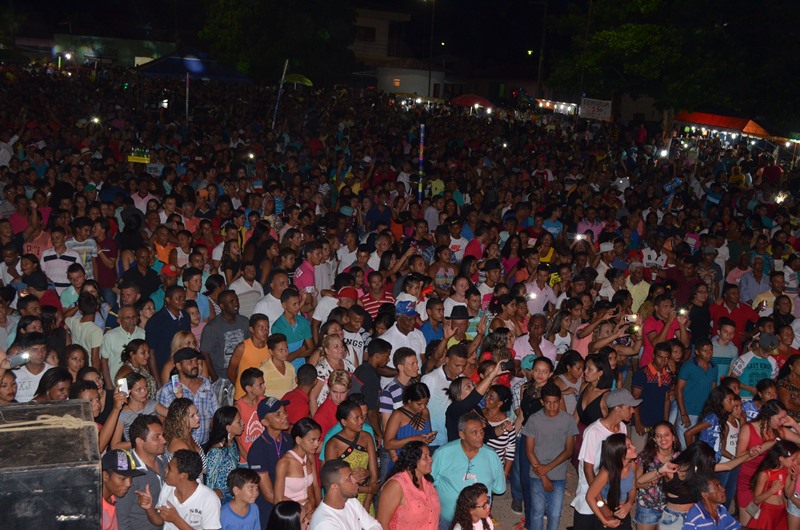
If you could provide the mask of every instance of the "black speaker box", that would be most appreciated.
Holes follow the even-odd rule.
[[[89,403],[82,401],[66,401],[38,404],[15,404],[0,406],[0,529],[23,529],[96,530],[101,527],[101,471],[97,430],[94,424]],[[76,428],[55,425],[33,430],[7,430],[22,422],[35,422],[42,414],[62,418],[68,415],[88,423]]]

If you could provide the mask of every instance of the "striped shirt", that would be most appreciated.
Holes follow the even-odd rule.
[[[92,259],[98,257],[98,247],[96,242],[90,238],[80,242],[71,237],[65,243],[68,248],[78,254],[80,258],[80,262],[84,268],[88,279],[95,279]]]
[[[361,298],[363,306],[372,319],[376,318],[381,305],[385,303],[389,303],[394,304],[395,300],[391,293],[385,290],[382,294],[380,299],[376,299],[371,292],[366,292]]]
[[[718,521],[715,521],[700,503],[696,503],[689,511],[684,521],[683,530],[690,530],[699,529],[712,530],[716,529],[725,530],[737,530],[741,528],[741,524],[728,512],[724,506],[720,505],[717,508],[717,515]]]
[[[390,413],[403,406],[403,395],[405,388],[395,377],[380,393],[378,409],[380,413]]]
[[[70,265],[81,262],[80,257],[77,252],[67,249],[63,254],[57,254],[54,249],[49,249],[42,252],[41,267],[42,270],[54,285],[59,295],[68,287],[71,285],[67,276],[67,270]]]

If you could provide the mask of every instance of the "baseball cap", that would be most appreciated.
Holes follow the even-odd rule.
[[[759,346],[764,350],[772,350],[778,347],[779,342],[776,336],[772,334],[768,333],[761,333],[759,337]]]
[[[412,301],[402,300],[404,301],[398,301],[395,305],[396,311],[396,315],[402,315],[413,318],[420,314],[416,311],[416,304]]]
[[[167,277],[172,278],[177,278],[179,275],[179,270],[174,264],[168,264],[163,266],[161,270],[161,274]]]
[[[484,271],[497,270],[501,269],[502,268],[501,264],[499,260],[495,258],[486,261],[483,268]]]
[[[338,299],[346,298],[353,299],[358,299],[358,293],[356,289],[352,287],[343,287],[336,293],[335,297]]]
[[[290,404],[289,400],[280,400],[274,397],[269,397],[259,402],[257,409],[258,418],[262,419],[268,414],[274,413],[278,411],[282,407]]]
[[[627,389],[621,388],[609,392],[606,401],[608,409],[618,406],[630,406],[635,407],[642,403],[642,399],[634,399],[631,393]]]
[[[126,477],[135,477],[144,475],[145,471],[137,468],[136,463],[129,452],[121,449],[115,449],[105,453],[102,458],[102,470],[108,472],[113,472]]]
[[[609,242],[605,242],[600,245],[599,250],[600,253],[609,252],[614,251],[614,247],[613,243]]]
[[[185,347],[178,350],[173,356],[173,362],[176,364],[183,361],[203,358],[202,354],[198,351],[192,348]]]
[[[520,370],[531,370],[537,357],[537,356],[533,354],[529,354],[524,357],[520,362]]]

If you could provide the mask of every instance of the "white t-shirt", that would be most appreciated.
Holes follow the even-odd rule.
[[[366,511],[361,503],[355,497],[347,500],[342,510],[332,508],[323,501],[315,510],[310,523],[310,530],[382,530],[381,524]]]
[[[271,327],[284,312],[281,302],[271,294],[268,294],[258,301],[254,309],[254,314],[257,313],[263,314],[267,316]]]
[[[327,322],[329,316],[332,310],[338,306],[338,299],[330,296],[323,296],[318,299],[318,303],[312,315],[312,319],[322,323],[320,324]]]
[[[175,488],[166,484],[162,487],[157,506],[164,506],[168,501],[174,506],[181,518],[195,530],[217,530],[221,528],[220,515],[221,506],[219,497],[215,494],[213,490],[203,485],[198,485],[195,491],[184,503],[180,503],[174,495]],[[164,523],[163,530],[178,530],[178,527],[170,523]]]
[[[39,384],[40,380],[46,371],[55,367],[46,363],[43,370],[39,374],[35,375],[28,370],[26,365],[15,370],[17,386],[16,401],[19,403],[26,403],[32,401]]]
[[[212,260],[217,261],[221,261],[222,256],[225,242],[224,241],[215,246],[212,250]]]
[[[484,530],[483,521],[479,521],[474,523],[471,530]],[[486,519],[486,521],[490,530],[494,529],[493,523],[491,517]],[[456,524],[452,530],[462,530],[461,524]]]
[[[351,252],[346,245],[342,245],[337,251],[337,256],[339,263],[338,269],[337,273],[342,273],[348,267],[352,265],[356,261],[357,253],[357,248]]]
[[[426,346],[426,341],[423,334],[418,329],[413,330],[407,336],[400,332],[395,324],[379,337],[392,345],[392,356],[400,347],[410,347],[416,354],[417,360],[420,367],[422,366],[421,355],[425,352]],[[385,388],[393,379],[390,377],[381,377],[381,388]],[[386,367],[395,368],[391,355]]]
[[[589,425],[584,432],[583,437],[583,441],[578,460],[582,463],[579,466],[579,479],[578,488],[574,499],[571,505],[578,513],[585,515],[592,515],[593,513],[585,498],[589,486],[584,471],[583,462],[593,465],[596,471],[600,461],[600,457],[603,441],[614,433],[610,431],[598,420]],[[627,434],[627,429],[625,424],[621,422],[619,432],[623,434]]]

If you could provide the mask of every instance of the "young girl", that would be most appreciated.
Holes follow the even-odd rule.
[[[216,410],[212,419],[209,440],[204,448],[207,454],[207,486],[214,490],[221,499],[222,504],[228,502],[233,498],[233,493],[227,485],[227,478],[229,473],[238,467],[240,458],[240,451],[234,438],[241,436],[244,429],[241,415],[236,407],[224,406]]]
[[[516,322],[518,331],[521,335],[528,334],[528,323],[530,316],[528,309],[526,296],[515,296],[514,301],[516,306],[515,311],[514,318]]]
[[[577,401],[583,382],[584,360],[578,352],[570,349],[565,352],[561,358],[554,372],[554,383],[561,389],[562,395],[562,409],[566,411],[569,415],[573,415],[577,404]]]
[[[88,353],[82,346],[75,344],[67,347],[64,351],[63,358],[60,359],[59,366],[68,370],[73,378],[73,382],[77,381],[77,374],[88,362]]]
[[[635,519],[637,530],[656,530],[661,519],[665,504],[665,497],[663,489],[664,476],[676,472],[678,467],[670,461],[680,453],[680,446],[674,426],[670,422],[662,421],[657,423],[649,433],[644,449],[638,456],[637,461],[636,485],[637,489],[636,499],[637,505]]]
[[[241,253],[239,245],[236,240],[230,240],[225,243],[219,267],[220,273],[224,275],[227,285],[229,285],[241,276]]]
[[[631,524],[629,515],[635,498],[634,489],[634,480],[637,468],[635,461],[637,457],[636,450],[630,439],[621,433],[610,435],[603,443],[601,453],[599,470],[597,475],[586,493],[586,501],[603,527],[630,529]]]
[[[207,323],[207,321],[203,321],[196,300],[187,300],[184,308],[189,317],[190,323],[190,330],[195,337],[199,345],[200,344],[202,331]]]
[[[756,385],[756,393],[752,400],[743,401],[742,408],[748,421],[753,421],[758,417],[761,406],[765,403],[778,397],[777,392],[777,384],[771,379],[761,379]]]
[[[713,389],[708,398],[700,415],[701,420],[685,433],[685,442],[688,447],[698,435],[700,440],[706,442],[714,450],[719,461],[724,442],[723,429],[727,422],[729,416],[734,410],[734,393],[726,387],[719,386]]]
[[[495,295],[492,299],[489,305],[489,313],[494,315],[490,323],[489,330],[494,331],[499,328],[504,327],[512,331],[515,338],[521,335],[515,319],[516,309],[516,303],[509,293],[501,295]]]
[[[507,328],[503,327],[499,327],[487,335],[482,344],[482,352],[478,358],[479,363],[484,360],[491,360],[495,364],[498,362],[510,360],[515,358],[515,352],[513,346],[515,338],[512,332]],[[510,374],[504,374],[498,378],[498,383],[510,388],[511,378]],[[476,372],[471,378],[477,384],[480,379],[479,374]]]
[[[770,530],[788,530],[786,499],[794,496],[797,478],[797,465],[794,458],[799,448],[795,443],[780,439],[766,454],[751,482],[754,496],[753,502],[758,506],[759,512],[748,524],[748,528]]]
[[[740,429],[747,421],[742,408],[742,400],[738,395],[734,394],[733,399],[734,403],[733,408],[723,428],[722,435],[720,453],[720,462],[723,463],[732,460],[736,457],[737,447]],[[730,471],[717,472],[717,477],[725,488],[728,501],[728,503],[735,497],[736,485],[739,470],[738,467]]]
[[[457,499],[454,517],[449,528],[451,530],[493,530],[493,525],[491,515],[491,505],[489,501],[488,490],[484,484],[480,483],[475,483],[462,489]]]
[[[371,435],[364,430],[365,416],[361,407],[354,399],[347,399],[338,406],[336,414],[337,419],[342,426],[342,430],[331,437],[325,446],[323,456],[325,460],[341,459],[349,463],[352,469],[363,479],[359,481],[358,501],[372,514],[372,500],[379,487],[379,474],[375,444]]]
[[[546,338],[556,346],[556,359],[560,360],[565,352],[570,349],[572,341],[572,335],[570,331],[573,321],[572,317],[569,311],[563,310],[557,313],[551,324],[550,328],[547,333]]]
[[[276,465],[274,488],[274,504],[286,500],[292,500],[302,504],[311,503],[312,509],[318,505],[321,500],[320,486],[315,477],[316,468],[314,455],[319,452],[322,436],[322,431],[320,425],[310,418],[302,418],[292,428],[291,435],[295,442],[294,448],[282,456]]]

